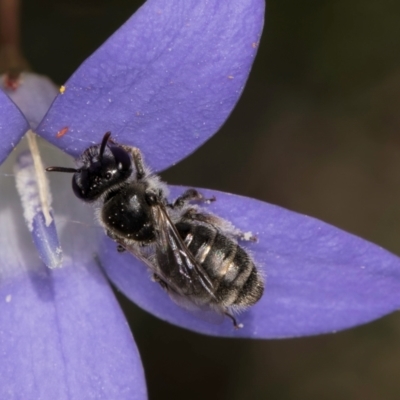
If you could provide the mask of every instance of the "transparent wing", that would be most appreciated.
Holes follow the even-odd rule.
[[[196,260],[183,241],[163,205],[158,205],[153,207],[154,217],[156,229],[156,247],[155,251],[157,263],[161,276],[166,282],[170,286],[179,294],[186,296],[200,295],[206,292],[210,297],[214,297],[215,289],[213,284],[208,275],[202,267]]]
[[[194,298],[202,298],[206,299],[215,298],[215,289],[211,280],[200,264],[197,262],[181,238],[173,222],[172,222],[163,205],[152,206],[154,223],[156,230],[156,239],[154,244],[142,246],[131,240],[126,240],[120,239],[116,240],[121,246],[143,262],[159,279],[159,283],[163,283],[176,293],[174,300],[185,308],[191,308],[182,304],[193,302]],[[180,295],[182,300],[178,301]],[[189,300],[184,298],[189,296]],[[170,290],[171,297],[173,297]]]
[[[133,241],[131,240],[115,239],[116,242],[124,248],[124,249],[132,254],[146,265],[150,270],[156,274],[159,274],[160,272],[155,261],[154,246],[141,246]]]

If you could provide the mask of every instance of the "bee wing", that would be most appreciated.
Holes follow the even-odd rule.
[[[175,303],[201,319],[212,323],[219,324],[224,320],[223,309],[219,310],[218,308],[212,309],[206,305],[199,305],[194,303],[191,298],[181,293],[180,288],[166,276],[160,268],[159,268],[155,253],[154,246],[149,246],[143,247],[132,243],[131,241],[127,242],[118,242],[128,251],[141,261],[156,275],[157,279],[153,279],[161,284],[161,285]],[[164,242],[164,245],[168,246],[168,242]]]
[[[127,241],[121,240],[117,240],[117,243],[121,245],[124,249],[132,254],[141,261],[153,272],[157,274],[161,274],[159,270],[156,263],[154,261],[154,251],[151,246],[145,247],[139,245],[129,240]]]
[[[160,271],[160,275],[166,282],[170,286],[179,294],[183,296],[194,294],[199,291],[204,289],[211,297],[215,297],[214,293],[215,289],[213,284],[206,272],[196,260],[183,241],[163,205],[158,205],[153,207],[153,211],[156,229],[156,253],[157,265]]]

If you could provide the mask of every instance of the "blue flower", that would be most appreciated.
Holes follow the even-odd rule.
[[[0,352],[2,356],[0,398],[144,398],[146,393],[142,369],[137,351],[121,312],[98,265],[97,258],[111,281],[137,304],[162,319],[192,330],[218,336],[258,338],[282,338],[331,332],[368,322],[399,308],[400,259],[377,246],[322,222],[254,199],[201,189],[206,195],[216,195],[217,201],[208,208],[244,231],[251,231],[258,236],[259,243],[246,244],[266,277],[266,291],[261,300],[239,317],[245,328],[238,331],[233,329],[230,321],[215,325],[197,318],[174,304],[160,287],[150,281],[145,267],[129,254],[117,254],[115,243],[91,227],[91,211],[75,198],[63,177],[54,178],[61,184],[55,192],[55,216],[63,216],[57,224],[64,253],[63,269],[47,269],[40,260],[22,223],[20,207],[16,204],[12,179],[3,177],[0,224],[2,230],[0,302]],[[44,101],[24,108],[21,99],[14,98],[30,124],[4,94],[0,91],[0,160],[4,159],[26,131],[31,127],[39,135],[71,155],[77,156],[90,145],[99,142],[106,131],[110,131],[118,142],[139,147],[152,168],[158,171],[176,163],[191,153],[219,129],[228,116],[240,96],[255,56],[263,24],[264,0],[198,1],[148,0],[146,4],[79,68],[65,84],[42,120]],[[22,92],[30,81],[27,75],[14,95],[28,96]],[[171,187],[173,198],[185,189]]]
[[[70,186],[62,182],[55,186],[55,202],[64,203],[57,218],[57,226],[63,250],[63,268],[56,268],[61,256],[53,222],[47,228],[43,214],[38,207],[35,173],[30,155],[25,153],[19,155],[15,163],[15,151],[1,167],[0,229],[1,233],[0,273],[0,351],[2,358],[0,369],[0,399],[89,399],[93,398],[116,399],[146,399],[146,388],[143,370],[137,349],[121,310],[108,283],[93,256],[96,246],[95,235],[84,234],[82,227],[70,220],[85,221],[85,216],[80,208],[75,209],[71,202]],[[18,135],[29,130],[29,125],[15,105],[0,90],[0,131],[6,140],[0,154],[3,158],[18,141]],[[34,84],[36,105],[40,98],[45,102],[48,97],[44,95],[52,86],[42,79],[31,74],[23,74],[21,86],[12,95],[17,102],[18,96],[26,92],[23,97],[29,104],[29,87]],[[22,194],[23,208],[18,203],[12,164]],[[23,221],[23,210],[32,233],[31,237]],[[37,108],[31,106],[31,118],[38,114]],[[51,268],[47,268],[38,255],[45,261]],[[32,237],[40,252],[32,245]],[[34,119],[28,118],[34,126]]]

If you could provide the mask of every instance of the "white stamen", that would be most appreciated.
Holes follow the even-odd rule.
[[[25,220],[32,235],[32,239],[39,256],[46,266],[52,269],[62,266],[62,252],[59,243],[55,225],[49,207],[49,199],[50,195],[47,191],[47,183],[46,179],[40,171],[36,167],[32,152],[23,152],[17,159],[14,169],[17,189],[20,196]],[[38,158],[37,146],[33,146],[33,152],[35,152]],[[45,211],[49,216],[46,222]],[[45,200],[43,204],[42,200],[43,196]],[[38,184],[41,179],[42,185]],[[43,182],[46,184],[43,189]],[[42,190],[42,196],[39,194]]]
[[[49,226],[52,221],[52,218],[50,212],[51,198],[48,181],[46,176],[44,172],[44,167],[42,162],[37,144],[36,137],[35,133],[31,130],[29,130],[26,135],[28,140],[29,147],[32,155],[35,171],[39,193],[40,202],[42,211],[45,219],[46,226]]]
[[[21,201],[23,209],[24,217],[30,232],[33,232],[33,222],[34,218],[40,211],[41,206],[40,202],[40,198],[38,194],[38,188],[35,180],[31,179],[35,174],[33,162],[30,153],[24,153],[19,156],[18,161],[14,168],[16,185]]]

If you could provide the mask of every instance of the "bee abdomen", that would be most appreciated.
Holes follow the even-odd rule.
[[[245,250],[237,244],[231,241],[235,248],[235,252],[234,256],[230,261],[228,258],[229,266],[224,265],[224,275],[221,276],[219,285],[215,296],[220,300],[220,304],[226,307],[236,306],[237,307],[246,307],[255,304],[262,296],[264,286],[263,281],[254,263],[251,258]]]
[[[247,280],[244,284],[241,289],[238,293],[238,295],[236,299],[232,305],[240,307],[247,307],[252,305],[256,303],[260,299],[263,294],[264,290],[264,284],[263,280],[255,266],[253,265],[251,272]]]
[[[189,250],[204,269],[213,282],[216,289],[215,294],[217,304],[226,307],[234,306],[241,307],[249,306],[257,302],[262,295],[264,286],[263,281],[253,261],[246,251],[230,238],[211,226],[197,225],[183,222],[179,222],[176,226]]]

